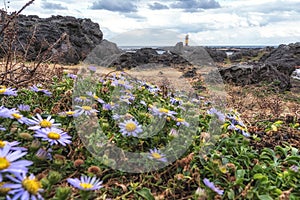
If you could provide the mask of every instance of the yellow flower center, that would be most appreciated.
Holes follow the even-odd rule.
[[[185,120],[181,118],[177,118],[177,122],[184,122]]]
[[[6,144],[7,143],[1,140],[0,141],[0,148],[3,148]]]
[[[50,132],[47,134],[48,138],[56,140],[60,139],[61,135],[55,132]]]
[[[17,119],[21,119],[22,117],[23,116],[17,113],[13,113],[12,116]]]
[[[50,128],[52,125],[53,124],[49,121],[44,119],[44,121],[43,119],[40,123],[40,126],[43,128],[48,128],[46,127]]]
[[[125,81],[124,80],[120,80],[119,79],[118,84],[125,85]]]
[[[10,188],[5,188],[1,187],[6,183],[4,182],[0,182],[0,196],[4,194],[7,194],[10,190]]]
[[[72,111],[67,111],[66,114],[68,115],[72,115],[76,112]]]
[[[88,99],[84,96],[80,96],[79,98],[83,100],[84,100]]]
[[[86,111],[88,111],[92,110],[92,107],[88,106],[82,106],[82,109]]]
[[[137,127],[135,123],[133,122],[128,122],[125,126],[126,131],[132,132],[132,131],[136,130]]]
[[[10,162],[4,157],[0,157],[0,170],[6,169],[10,166]]]
[[[236,129],[237,128],[241,130],[245,130],[245,128],[239,125],[236,125]]]
[[[22,182],[22,186],[31,194],[36,195],[38,193],[39,189],[43,188],[42,187],[41,183],[37,180],[35,178],[33,179],[25,178]]]
[[[99,99],[99,97],[97,95],[93,95],[94,100],[95,99]]]
[[[6,90],[7,89],[3,88],[1,89],[0,90],[0,94],[2,94],[6,92]]]
[[[163,108],[161,108],[160,107],[159,112],[164,113],[168,113],[169,111],[170,110]]]
[[[156,159],[159,159],[163,157],[159,154],[160,153],[155,152],[153,154],[152,152],[152,157]]]
[[[2,85],[0,85],[0,89],[6,89],[6,86]]]
[[[89,189],[93,187],[93,185],[89,183],[80,183],[80,186],[85,189]]]

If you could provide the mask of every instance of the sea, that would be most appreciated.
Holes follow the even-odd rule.
[[[279,46],[275,45],[211,45],[213,46],[206,45],[201,46],[204,47],[219,49],[225,50],[225,51],[227,55],[228,56],[234,53],[235,52],[231,50],[233,49],[260,49],[268,47],[273,47],[275,48]],[[158,49],[162,47],[167,47],[165,46],[119,46],[119,48],[127,52],[134,52],[139,49],[144,48],[149,48]],[[160,54],[164,53],[166,51],[161,50],[157,50],[157,53]]]
[[[279,47],[276,45],[211,45],[213,46],[208,45],[204,45],[201,47],[218,48],[235,48],[239,49],[243,48],[247,49],[251,48],[255,49],[269,47]],[[143,48],[152,48],[157,49],[155,48],[166,47],[164,46],[120,46],[118,47],[124,50],[140,49]]]

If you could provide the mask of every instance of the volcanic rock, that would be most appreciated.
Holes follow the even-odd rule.
[[[268,54],[263,56],[260,60],[260,62],[261,62],[276,66],[277,69],[283,73],[284,73],[290,76],[293,72],[294,71],[296,66],[300,66],[300,41],[296,43],[287,45],[283,44],[278,46],[279,47],[275,49]]]
[[[13,48],[23,57],[28,61],[33,61],[37,59],[41,59],[53,61],[65,64],[77,64],[81,61],[84,60],[94,47],[102,41],[103,35],[98,24],[93,22],[89,19],[79,19],[69,16],[52,16],[48,18],[40,18],[35,15],[18,15],[15,23],[16,31],[16,42]],[[8,48],[5,42],[5,35],[1,35],[0,38],[3,49]],[[1,56],[4,56],[3,51]]]
[[[224,81],[228,83],[234,83],[234,84],[243,86],[245,85],[263,83],[267,83],[277,87],[282,90],[289,90],[291,87],[290,79],[289,75],[285,74],[278,70],[275,66],[268,64],[263,64],[261,65],[237,65],[226,68],[220,69],[219,71]]]
[[[107,67],[109,67],[114,60],[118,59],[118,58],[123,52],[122,50],[118,48],[116,44],[105,39],[104,39],[91,51],[87,57],[84,62],[90,64],[96,64],[100,66]]]
[[[223,62],[227,59],[227,55],[225,51],[223,51],[211,48],[205,48],[205,49],[209,54],[215,63],[216,62]]]
[[[165,51],[161,54],[160,54],[156,51],[164,51],[160,49],[145,48],[141,48],[141,49],[136,50],[136,52],[125,52],[117,55],[113,61],[109,64],[106,66],[111,67],[115,67],[118,69],[130,69],[139,66],[147,64],[156,64],[164,66],[181,65],[187,65],[185,66],[191,65],[189,62],[182,57],[169,51]],[[100,62],[96,63],[94,64],[100,64],[98,63]]]

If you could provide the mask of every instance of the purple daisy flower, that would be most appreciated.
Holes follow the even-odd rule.
[[[12,96],[17,96],[17,92],[16,89],[12,88],[8,87],[10,88],[6,88],[5,86],[1,85],[0,88],[0,95],[3,94],[3,95]]]
[[[83,102],[81,103],[87,102],[91,102],[91,100],[84,96],[81,96],[77,97],[73,100],[76,102]]]
[[[33,165],[31,161],[23,160],[17,160],[27,154],[27,152],[23,152],[19,150],[15,151],[10,151],[12,150],[10,145],[6,145],[2,148],[0,148],[0,176],[2,179],[2,173],[10,173],[14,174],[22,172],[26,172],[25,173],[28,171],[27,166]]]
[[[60,144],[64,146],[66,146],[66,144],[70,144],[71,142],[71,136],[70,136],[65,132],[57,128],[53,127],[51,128],[45,128],[36,130],[36,132],[34,135],[35,137],[39,137],[42,138],[43,141],[47,141],[52,145],[56,144],[54,145]]]
[[[203,178],[203,183],[208,187],[215,192],[220,195],[223,195],[224,191],[225,190],[222,190],[216,187],[213,182],[210,182],[206,177],[204,180]]]
[[[16,141],[11,142],[0,140],[0,149],[2,149],[7,145],[9,145],[11,147],[10,150],[19,151],[27,151],[27,149],[23,147],[18,147],[16,146],[20,144],[20,142]]]
[[[221,112],[214,108],[209,109],[207,112],[209,115],[216,115],[218,117],[219,121],[224,122],[225,122],[225,115]]]
[[[0,118],[7,118],[11,117],[11,116],[13,113],[13,111],[3,106],[0,106]]]
[[[148,158],[157,160],[163,162],[167,162],[167,158],[166,158],[165,154],[161,153],[160,150],[159,150],[155,148],[153,149],[151,149],[149,153]]]
[[[59,116],[66,117],[66,116],[71,117],[77,117],[78,115],[77,111],[67,111],[59,113]]]
[[[33,119],[34,120],[29,119],[29,125],[35,125],[30,127],[27,129],[33,130],[37,130],[43,128],[47,128],[56,127],[62,125],[59,123],[54,123],[55,121],[53,118],[52,120],[50,115],[45,119],[44,119],[39,115],[41,114],[37,114],[36,117],[32,117]]]
[[[21,104],[19,105],[18,106],[18,110],[21,111],[30,111],[30,106],[29,105]]]
[[[112,86],[118,87],[116,86],[124,87],[126,89],[131,89],[134,87],[123,77],[119,78],[121,79],[114,79],[112,82]]]
[[[9,110],[12,112],[10,114],[12,115],[8,118],[15,119],[19,122],[19,123],[28,125],[30,124],[30,120],[26,117],[25,117],[22,115],[21,115],[19,111],[13,108],[14,109]]]
[[[39,149],[36,153],[35,156],[41,160],[45,160],[47,159],[52,160],[52,154],[51,156],[52,149],[44,150],[46,149],[40,148]]]
[[[176,118],[173,116],[177,114],[177,112],[168,110],[169,109],[163,108],[157,108],[154,106],[151,108],[148,109],[150,110],[154,113],[152,114],[160,117],[164,116],[168,116],[174,118]]]
[[[189,123],[184,120],[186,119],[178,118],[176,120],[176,125],[178,126],[183,125],[187,127],[189,127]]]
[[[90,106],[76,106],[74,107],[79,109],[75,110],[76,113],[77,111],[78,116],[82,115],[83,114],[87,115],[91,115],[95,114],[99,112],[98,110],[94,109]]]
[[[132,136],[136,137],[138,133],[139,133],[143,132],[142,127],[142,126],[138,124],[138,122],[131,119],[129,120],[127,120],[121,123],[119,123],[119,125],[120,131],[123,136]]]
[[[106,103],[94,93],[90,92],[87,92],[86,94],[91,97],[95,100],[102,104]]]
[[[6,131],[6,128],[1,125],[0,126],[0,131]]]
[[[297,173],[299,171],[299,167],[295,165],[292,165],[289,169]]]
[[[68,73],[67,76],[68,77],[72,79],[76,79],[77,77],[77,75],[70,73]]]
[[[15,174],[15,177],[9,175],[5,176],[13,182],[14,183],[7,183],[3,185],[7,188],[10,188],[10,191],[8,192],[8,196],[13,199],[24,199],[28,200],[30,199],[35,200],[39,200],[43,199],[43,198],[39,192],[43,192],[42,185],[40,181],[38,181],[36,177],[32,174],[28,177],[25,172],[22,172],[20,173]]]
[[[38,88],[36,85],[28,87],[31,89],[29,90],[31,90],[38,93],[39,92],[45,93],[43,94],[50,97],[52,94],[52,93],[45,89]]]
[[[89,66],[88,69],[92,72],[96,72],[97,68],[94,66]]]
[[[103,187],[102,185],[102,181],[101,181],[95,177],[90,177],[83,175],[79,178],[81,179],[75,178],[69,178],[67,179],[68,183],[69,183],[74,187],[80,190],[87,191],[97,190]]]

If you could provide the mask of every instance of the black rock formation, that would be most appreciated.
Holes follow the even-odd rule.
[[[205,49],[209,54],[215,63],[216,62],[223,62],[227,59],[227,55],[225,51],[223,51],[213,48],[205,48]]]
[[[118,69],[129,69],[148,64],[161,65],[161,66],[184,65],[186,66],[191,65],[188,61],[179,55],[176,54],[169,51],[160,50],[160,49],[146,48],[137,49],[137,50],[133,52],[129,52],[123,51],[118,50],[116,46],[112,48],[112,43],[108,44],[107,42],[99,44],[92,52],[92,55],[88,56],[85,62],[91,64],[98,65],[108,67],[114,67]],[[97,53],[97,49],[105,50],[106,49],[110,50],[115,49],[111,53],[111,55],[103,57],[101,53]],[[158,53],[160,51],[163,53]]]
[[[291,80],[291,74],[296,70],[296,66],[300,66],[300,42],[292,44],[286,45],[281,45],[274,49],[268,49],[272,51],[264,55],[263,55],[257,64],[245,65],[236,65],[229,67],[221,69],[219,71],[225,82],[236,83],[234,84],[241,85],[256,84],[264,82],[267,83],[271,83],[282,90],[288,90],[292,87]],[[254,56],[250,52],[249,57]],[[241,53],[235,55],[242,55]]]
[[[42,59],[46,59],[64,64],[77,64],[81,61],[84,60],[94,47],[102,41],[103,35],[98,24],[93,22],[89,19],[80,19],[69,16],[54,16],[47,18],[40,18],[35,15],[18,15],[15,22],[16,38],[13,49],[21,56],[25,56],[27,61],[32,61],[43,56],[46,56]],[[0,36],[3,50],[1,55],[2,57],[8,46],[5,41],[6,41],[5,34]],[[54,48],[48,48],[52,46]]]
[[[283,73],[284,73],[290,76],[293,72],[294,71],[296,66],[300,66],[300,42],[296,42],[298,43],[294,43],[287,45],[283,44],[278,46],[279,47],[275,49],[268,54],[264,55],[259,61],[270,65],[276,66],[277,69]]]
[[[278,70],[275,66],[267,64],[264,64],[260,65],[236,65],[231,67],[220,69],[219,71],[224,81],[228,83],[234,83],[234,84],[243,86],[246,85],[263,83],[270,84],[270,83],[281,90],[288,90],[291,88],[290,77],[284,73]]]

